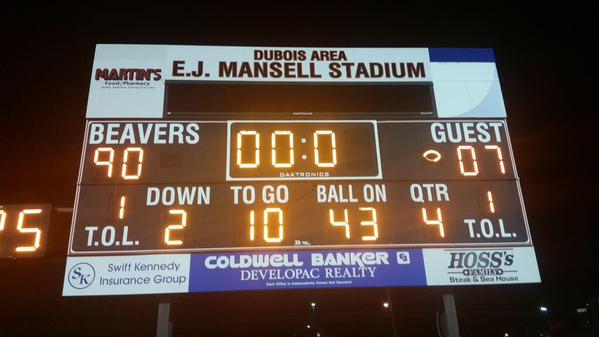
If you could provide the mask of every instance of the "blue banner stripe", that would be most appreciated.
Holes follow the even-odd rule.
[[[362,287],[417,286],[427,286],[423,254],[422,249],[409,249],[407,250],[380,250],[366,251],[362,250],[346,251],[314,251],[251,253],[203,254],[192,254],[190,264],[189,292],[206,292],[283,289],[333,288]]]
[[[430,62],[495,62],[494,51],[490,48],[429,48],[429,54]]]

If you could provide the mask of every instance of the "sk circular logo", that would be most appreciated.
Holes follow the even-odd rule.
[[[93,282],[95,278],[95,270],[90,264],[86,263],[78,263],[71,268],[68,274],[68,281],[70,285],[74,288],[79,289],[84,289],[90,286]]]

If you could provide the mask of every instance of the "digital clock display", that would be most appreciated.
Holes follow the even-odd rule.
[[[228,122],[228,149],[227,180],[290,180],[333,179],[381,178],[378,142],[378,131],[373,121],[328,121],[246,122]]]
[[[366,120],[340,120],[118,121],[88,121],[82,167],[80,174],[70,248],[72,254],[140,252],[288,249],[305,249],[309,247],[398,247],[407,246],[498,245],[530,242],[507,131],[504,120],[474,120],[388,121]]]
[[[0,258],[40,257],[44,255],[46,238],[48,229],[51,210],[50,205],[44,204],[14,204],[10,205],[0,205]]]

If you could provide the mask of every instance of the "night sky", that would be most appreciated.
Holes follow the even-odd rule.
[[[0,204],[25,203],[50,203],[55,207],[72,207],[83,137],[86,105],[95,44],[102,43],[319,47],[474,47],[493,48],[507,112],[509,129],[543,284],[462,288],[392,288],[393,302],[400,336],[436,336],[435,317],[442,293],[455,293],[462,336],[501,336],[509,330],[510,336],[535,336],[548,325],[558,335],[572,329],[576,308],[599,296],[599,262],[596,237],[597,217],[597,138],[598,127],[595,72],[595,33],[591,28],[598,19],[596,8],[572,8],[446,8],[433,11],[432,5],[419,8],[407,7],[396,1],[373,5],[353,5],[347,2],[318,6],[300,2],[282,8],[277,2],[263,4],[238,1],[220,1],[218,6],[144,5],[127,7],[98,3],[97,7],[4,8],[0,80],[2,103],[0,125]],[[304,326],[310,319],[310,300],[318,303],[317,320],[325,336],[391,336],[390,321],[381,306],[385,289],[283,291],[165,296],[130,296],[95,298],[61,298],[70,214],[53,214],[46,257],[27,260],[0,260],[0,336],[106,336],[153,336],[158,301],[172,301],[173,336],[301,336],[308,333]],[[541,317],[537,309],[542,303],[551,309],[547,317]]]

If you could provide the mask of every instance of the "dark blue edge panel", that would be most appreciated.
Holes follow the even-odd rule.
[[[429,48],[429,54],[430,62],[489,62],[494,63],[495,61],[494,51],[490,48]]]

